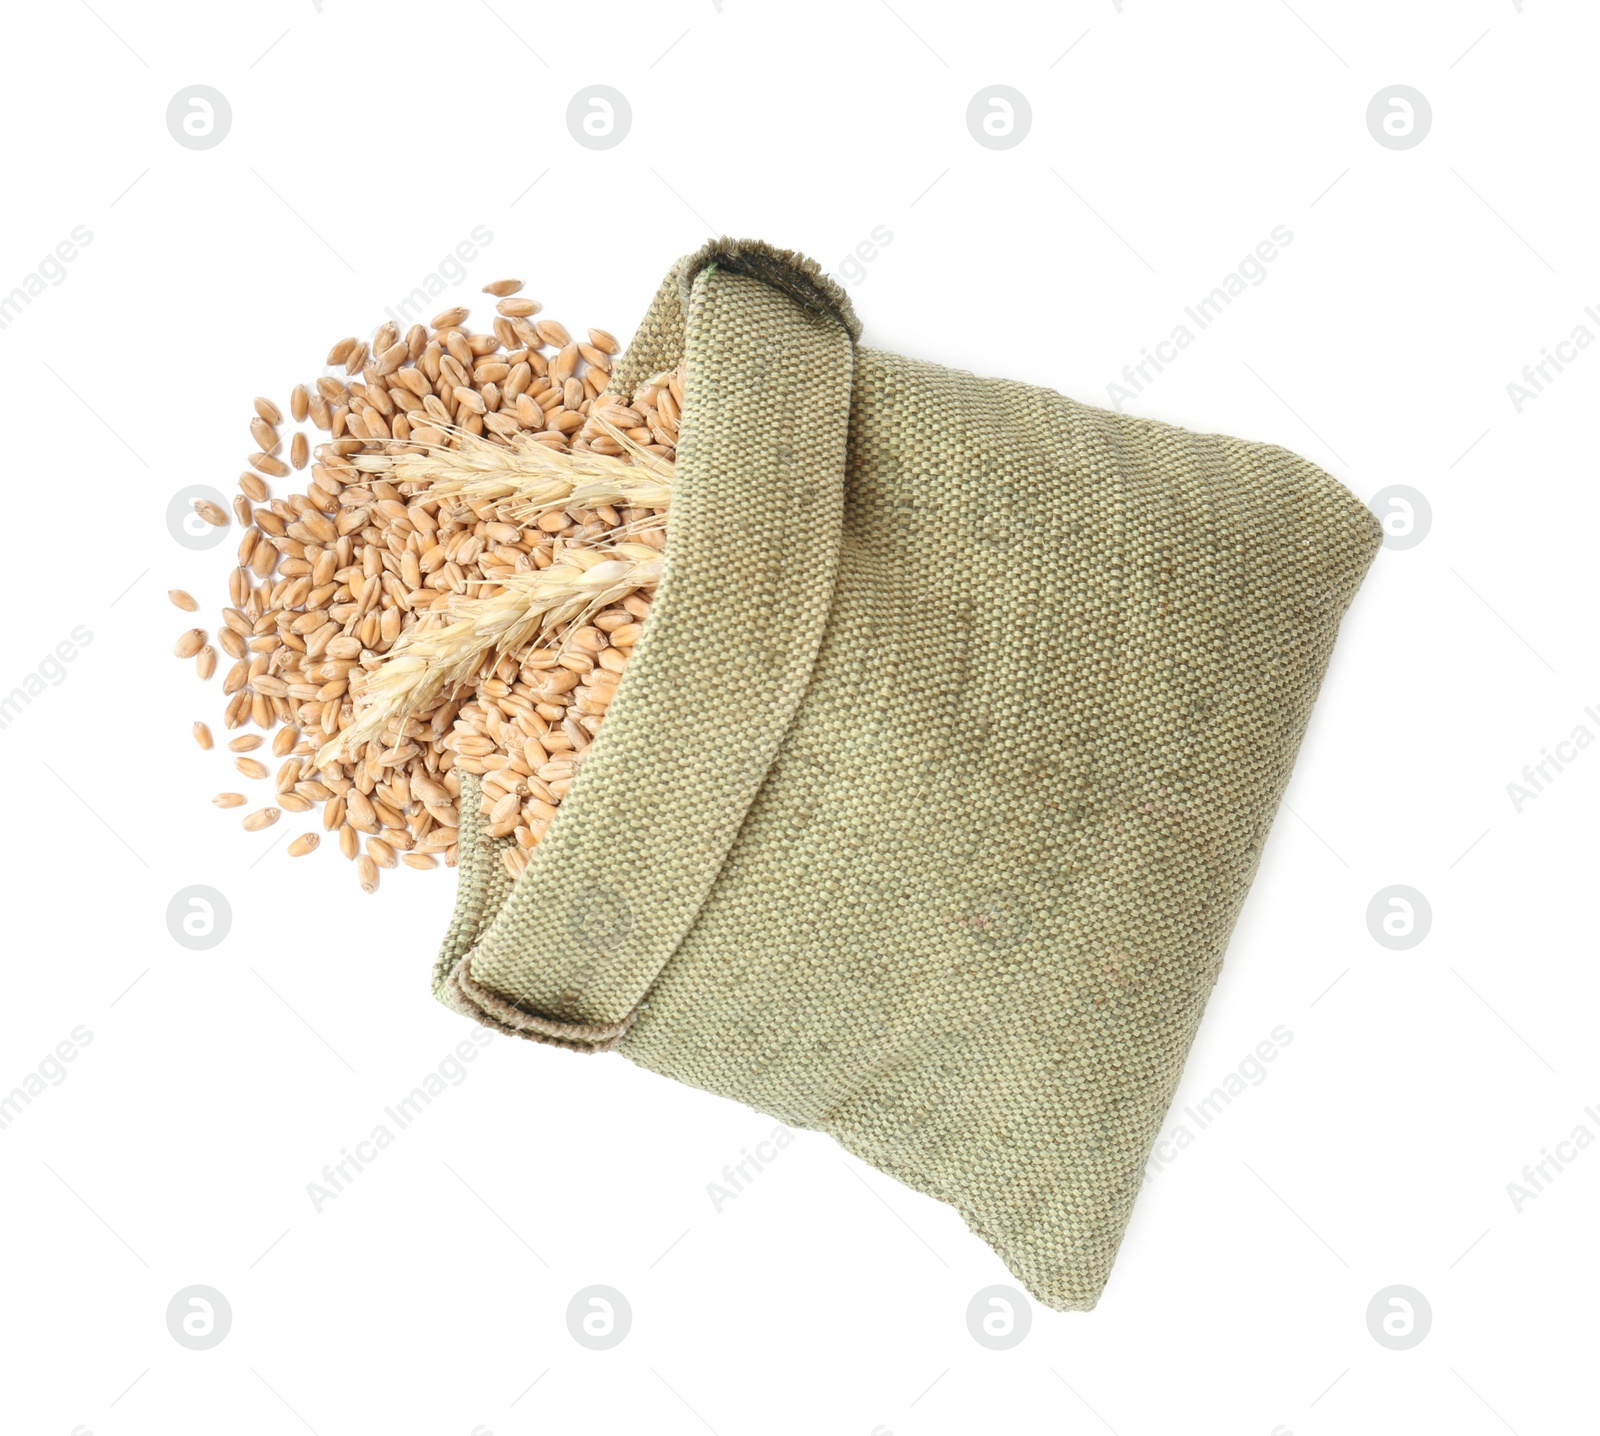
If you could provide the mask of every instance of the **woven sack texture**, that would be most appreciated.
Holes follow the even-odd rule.
[[[496,1029],[586,1052],[616,1049],[643,1066],[815,1130],[913,1188],[953,1204],[1041,1303],[1086,1310],[1098,1299],[1301,740],[1343,615],[1382,539],[1378,522],[1346,488],[1289,451],[1099,410],[1045,390],[864,348],[849,300],[809,259],[758,243],[722,239],[679,261],[662,286],[612,382],[622,391],[685,358],[687,377],[666,573],[640,645],[575,786],[515,885],[479,827],[472,779],[463,798],[458,905],[434,973],[439,999]]]

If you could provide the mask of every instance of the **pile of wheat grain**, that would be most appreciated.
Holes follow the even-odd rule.
[[[272,781],[273,799],[242,822],[248,831],[313,811],[373,892],[380,867],[455,864],[461,772],[481,774],[487,830],[497,836],[515,835],[505,863],[514,876],[540,839],[580,768],[648,614],[664,545],[682,393],[682,372],[659,375],[625,398],[605,393],[618,343],[606,331],[576,342],[560,324],[534,318],[541,306],[517,295],[521,281],[499,281],[484,288],[499,300],[491,332],[473,333],[466,309],[453,307],[404,333],[385,323],[369,342],[337,342],[328,353],[325,373],[288,400],[292,425],[309,423],[326,436],[314,449],[304,426],[288,435],[281,408],[258,397],[250,427],[257,449],[240,475],[233,515],[244,531],[215,642],[233,662],[222,677],[230,730],[253,725],[271,736],[276,775],[251,754],[269,741],[247,732],[228,742],[236,770],[254,781]],[[207,633],[197,627],[180,635],[175,651],[209,679],[218,667]],[[301,491],[272,496],[269,480],[285,481],[310,467]],[[208,502],[194,506],[207,522],[226,526],[229,516]],[[299,857],[319,846],[313,829],[288,846]],[[219,808],[247,806],[244,794],[219,793]],[[202,748],[213,746],[210,727],[194,724]],[[184,592],[170,595],[187,612],[199,608]]]

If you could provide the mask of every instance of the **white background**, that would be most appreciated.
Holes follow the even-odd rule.
[[[1581,1123],[1600,1137],[1592,903],[1599,744],[1516,812],[1506,786],[1597,709],[1594,409],[1600,352],[1586,351],[1519,414],[1505,387],[1600,304],[1593,177],[1595,13],[1569,0],[1345,1],[760,4],[739,0],[555,8],[518,1],[234,6],[94,0],[8,14],[2,294],[81,224],[94,238],[0,335],[10,520],[0,691],[9,691],[79,624],[93,640],[5,730],[8,984],[0,1015],[0,1093],[82,1024],[93,1041],[0,1135],[5,1251],[0,1427],[17,1433],[742,1432],[1486,1433],[1594,1430],[1597,1143],[1517,1210],[1506,1186]],[[430,1000],[427,973],[451,903],[452,875],[391,872],[369,900],[333,846],[295,862],[282,849],[305,820],[251,836],[206,801],[234,775],[188,738],[192,719],[220,720],[219,690],[167,655],[185,620],[163,597],[175,585],[220,604],[232,543],[195,555],[168,536],[167,500],[197,481],[232,493],[253,393],[285,397],[339,335],[369,329],[478,224],[494,236],[448,304],[509,273],[566,323],[629,333],[669,263],[713,232],[758,236],[839,264],[878,225],[894,236],[851,287],[870,344],[1051,386],[1090,402],[1279,224],[1294,235],[1269,272],[1128,406],[1133,412],[1295,447],[1367,497],[1406,483],[1433,507],[1423,543],[1382,553],[1353,610],[1178,1100],[1197,1102],[1280,1023],[1294,1036],[1267,1073],[1146,1186],[1106,1294],[1093,1314],[1034,1313],[1027,1339],[996,1353],[968,1335],[967,1301],[1010,1275],[956,1215],[804,1134],[719,1213],[706,1191],[772,1121],[630,1066],[502,1040],[320,1214],[306,1186],[474,1029]],[[619,147],[592,153],[566,132],[568,98],[592,82],[628,96],[634,127]],[[1032,132],[1003,153],[975,144],[963,118],[974,93],[998,81],[1029,97]],[[619,1347],[594,1353],[567,1335],[568,1299],[596,1282],[626,1294],[634,1325]],[[166,131],[168,100],[196,82],[228,96],[233,128],[213,150],[185,150]],[[196,1282],[226,1294],[233,1326],[213,1350],[189,1351],[167,1334],[168,1299]],[[1428,96],[1433,129],[1409,151],[1381,147],[1364,121],[1369,99],[1396,82]],[[167,901],[191,883],[228,895],[232,932],[206,953],[170,940]],[[1392,883],[1425,893],[1433,926],[1419,946],[1392,952],[1368,934],[1367,902]],[[1425,1341],[1394,1352],[1368,1334],[1368,1301],[1396,1283],[1424,1293],[1433,1316]]]

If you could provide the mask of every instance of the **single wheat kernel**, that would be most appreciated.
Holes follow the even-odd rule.
[[[376,892],[379,884],[379,875],[377,866],[372,858],[366,854],[361,854],[356,860],[358,880],[363,891],[369,894]]]
[[[269,454],[275,454],[282,445],[275,426],[258,416],[250,420],[250,434],[260,449]]]
[[[267,775],[267,769],[260,761],[247,757],[240,757],[235,759],[235,767],[242,775],[254,779],[264,779]]]
[[[169,600],[177,607],[183,611],[192,612],[197,611],[199,606],[197,601],[185,591],[178,589],[168,590]]]
[[[275,824],[280,816],[280,810],[275,807],[267,807],[255,811],[245,817],[242,821],[243,828],[247,831],[258,831]]]
[[[206,643],[207,635],[204,629],[194,628],[182,633],[175,644],[173,652],[176,657],[183,658],[194,657]]]
[[[315,832],[307,832],[294,839],[287,847],[288,856],[295,857],[307,855],[316,849],[320,842],[320,835]]]
[[[213,746],[213,739],[211,731],[208,725],[202,721],[195,721],[192,726],[192,733],[197,744],[204,750],[210,750]]]
[[[244,805],[247,800],[244,794],[229,792],[222,792],[215,795],[211,801],[216,806],[220,808],[230,808]]]
[[[207,523],[216,527],[226,527],[230,521],[227,512],[215,503],[204,499],[198,499],[193,502],[194,511]]]
[[[402,341],[396,340],[378,355],[371,372],[376,377],[386,377],[397,369],[409,357],[408,346]]]

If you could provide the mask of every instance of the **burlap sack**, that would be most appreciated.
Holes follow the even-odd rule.
[[[808,259],[751,242],[716,241],[678,263],[660,290],[613,382],[619,389],[688,358],[666,575],[644,637],[574,789],[515,887],[477,826],[475,793],[463,800],[458,906],[434,976],[440,1000],[502,1031],[583,1051],[617,1049],[643,1066],[818,1131],[910,1186],[954,1204],[1036,1298],[1055,1309],[1090,1308],[1100,1293],[1295,756],[1339,625],[1382,536],[1375,518],[1339,483],[1291,452],[1093,409],[1055,393],[863,348],[849,299]]]

